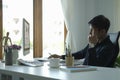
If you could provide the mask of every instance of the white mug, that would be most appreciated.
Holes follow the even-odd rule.
[[[58,68],[60,66],[59,62],[60,64],[60,59],[58,58],[50,58],[49,61],[49,66],[52,68]]]

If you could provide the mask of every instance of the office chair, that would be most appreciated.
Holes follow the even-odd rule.
[[[119,53],[119,43],[120,31],[119,31],[115,33],[109,33],[110,39],[113,44],[114,44],[115,50],[115,55],[116,53],[115,58],[115,66],[116,64],[116,60]],[[120,63],[120,62],[119,61],[119,63]]]

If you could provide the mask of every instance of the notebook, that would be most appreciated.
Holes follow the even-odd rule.
[[[78,72],[89,71],[93,71],[97,70],[97,68],[92,66],[79,65],[78,66],[74,66],[70,67],[62,66],[61,65],[60,70],[70,72]]]

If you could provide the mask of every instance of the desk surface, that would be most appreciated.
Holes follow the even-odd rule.
[[[39,80],[42,76],[42,78],[49,78],[51,80],[55,80],[53,79],[58,80],[120,80],[120,69],[116,68],[111,68],[97,67],[97,70],[96,71],[92,71],[78,72],[68,72],[62,71],[58,68],[50,68],[45,62],[44,66],[38,67],[21,66],[17,65],[11,66],[5,66],[4,64],[0,63],[0,73],[7,72],[9,75],[9,73],[13,73],[14,75],[16,74],[20,76],[24,76],[23,75],[27,77],[34,78],[33,80],[36,80],[34,79]],[[46,80],[48,79],[44,79]],[[38,78],[35,78],[36,77]]]

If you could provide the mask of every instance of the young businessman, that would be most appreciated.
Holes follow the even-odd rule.
[[[102,15],[98,15],[88,22],[88,23],[90,26],[90,31],[88,37],[89,44],[88,42],[88,44],[84,49],[72,54],[73,55],[75,59],[80,59],[85,58],[84,63],[82,64],[87,65],[97,66],[108,67],[113,67],[114,65],[115,59],[116,59],[114,46],[113,45],[109,38],[109,36],[107,34],[108,30],[110,26],[110,22],[106,17]],[[54,57],[58,57],[64,59],[65,57],[65,55],[60,55],[62,56],[58,55],[54,54],[55,55],[52,55],[48,58]]]

